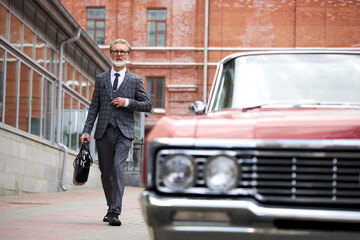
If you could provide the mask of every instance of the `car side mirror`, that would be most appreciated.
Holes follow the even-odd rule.
[[[190,105],[189,108],[189,115],[201,115],[205,114],[206,105],[202,102],[200,101],[196,101]]]

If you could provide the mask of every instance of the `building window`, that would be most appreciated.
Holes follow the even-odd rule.
[[[37,62],[40,66],[45,67],[45,61],[46,45],[44,40],[43,40],[38,36],[36,36],[35,43],[35,56],[36,64]]]
[[[153,9],[149,9],[148,12],[148,28],[147,32],[148,42],[148,46],[165,46],[166,20],[166,10]]]
[[[94,41],[98,44],[104,44],[104,40],[105,20],[105,8],[87,8],[87,23],[86,21],[87,32]]]
[[[146,83],[147,85],[147,91],[148,95],[150,98],[153,108],[159,108],[163,109],[164,107],[164,85],[165,81],[164,78],[160,77],[147,77]]]
[[[3,95],[4,87],[4,61],[0,61],[0,122],[4,121],[3,120],[3,105],[4,99],[3,100],[4,93]],[[0,50],[0,59],[4,59],[4,51],[1,47]]]
[[[6,68],[5,101],[5,105],[4,109],[5,113],[4,123],[10,126],[15,127],[16,127],[16,122],[17,100],[17,92],[18,70],[18,59],[16,58],[12,55],[8,53],[7,52],[6,61]]]
[[[41,108],[42,88],[43,80],[43,76],[37,72],[34,71],[32,81],[32,85],[31,106],[31,121],[30,128],[31,134],[38,135],[36,136],[41,136],[41,132],[40,131],[41,127],[41,123],[42,115],[41,117],[42,112]]]
[[[53,87],[53,83],[52,81],[48,79],[44,79],[44,83],[42,95],[42,137],[48,140],[52,139],[51,138],[51,117],[53,110],[53,104],[51,94]]]
[[[18,18],[17,18],[12,14],[11,13],[10,20],[10,33],[9,40],[10,42],[15,48],[20,49],[21,49],[21,40],[22,28],[22,24]]]
[[[1,36],[5,39],[7,39],[7,35],[8,19],[8,12],[1,4],[0,7],[0,36]]]
[[[31,101],[30,96],[30,84],[31,80],[32,72],[31,68],[21,62],[20,66],[19,89],[19,104],[18,109],[19,107],[18,120],[18,128],[23,131],[28,132],[29,130],[29,118],[28,120],[29,112],[29,101]]]
[[[24,26],[23,46],[23,52],[32,59],[33,59],[34,53],[34,33],[25,25]]]

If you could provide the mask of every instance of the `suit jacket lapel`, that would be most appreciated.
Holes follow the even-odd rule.
[[[111,75],[110,77],[111,71],[107,71],[109,72],[105,75],[105,86],[110,98],[113,99],[113,91],[111,81]]]
[[[127,85],[129,81],[129,76],[128,71],[126,71],[123,81],[120,86],[117,92],[117,94],[118,96],[122,94],[122,93],[126,88]]]

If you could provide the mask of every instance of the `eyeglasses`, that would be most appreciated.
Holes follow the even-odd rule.
[[[124,55],[130,52],[128,51],[124,51],[120,50],[122,51],[116,50],[112,50],[111,53],[115,53],[117,56],[117,54]]]

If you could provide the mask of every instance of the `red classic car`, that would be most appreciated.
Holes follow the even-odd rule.
[[[296,239],[319,240],[360,239],[360,54],[353,52],[294,52],[241,53],[228,56],[219,62],[212,89],[207,106],[199,101],[191,105],[190,110],[199,116],[179,117],[163,117],[153,128],[146,141],[146,154],[143,167],[143,181],[145,189],[141,197],[142,209],[153,239],[175,240],[180,239],[233,239],[292,240]]]

